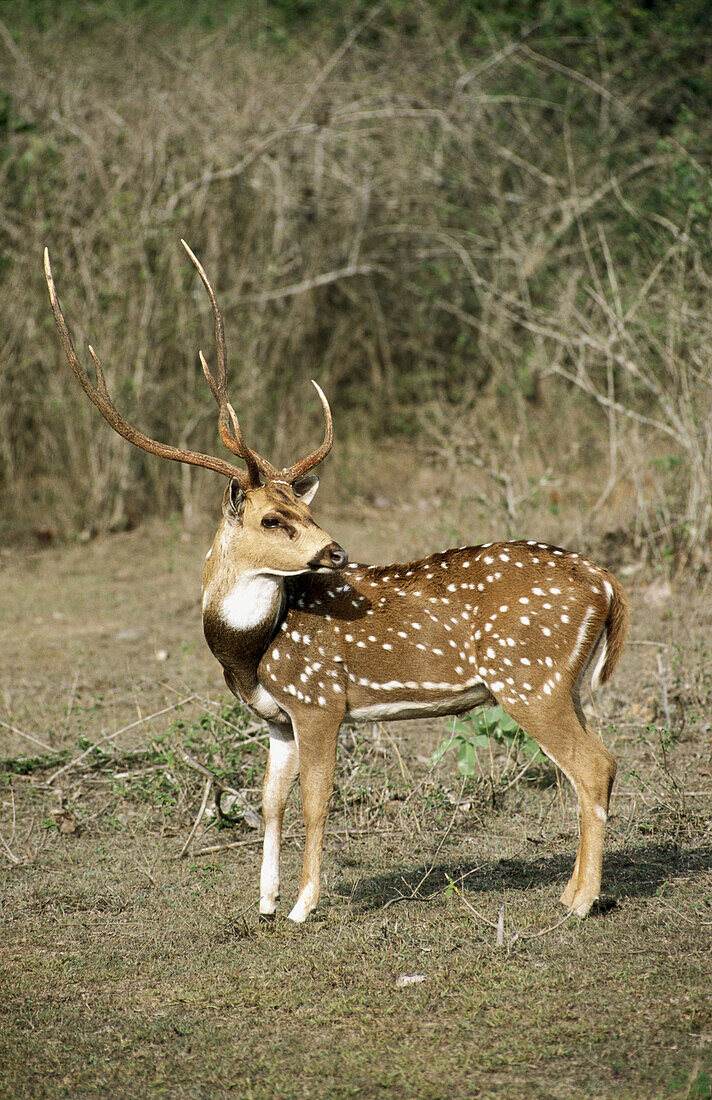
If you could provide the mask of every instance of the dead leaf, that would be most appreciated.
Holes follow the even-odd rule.
[[[61,809],[53,812],[52,815],[57,825],[60,832],[64,834],[76,833],[78,827],[78,823],[74,815],[69,810]]]

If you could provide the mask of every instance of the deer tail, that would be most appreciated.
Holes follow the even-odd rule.
[[[600,652],[591,679],[591,685],[594,690],[609,680],[621,655],[629,625],[630,613],[628,601],[620,584],[611,574],[606,572],[603,582],[609,597],[609,611],[601,634],[602,642]]]

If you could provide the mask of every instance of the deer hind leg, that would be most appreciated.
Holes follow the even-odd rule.
[[[603,845],[610,795],[616,772],[616,761],[599,739],[587,726],[577,698],[547,700],[547,708],[541,708],[533,698],[529,707],[517,708],[513,716],[568,778],[577,793],[581,814],[581,832],[573,874],[561,896],[561,903],[581,917],[585,916],[600,893]]]
[[[279,867],[282,824],[286,803],[299,771],[299,753],[296,741],[280,729],[270,726],[270,749],[263,789],[263,812],[265,827],[260,883],[260,914],[265,917],[274,915],[279,897],[280,880]]]
[[[302,727],[298,729],[300,759],[300,778],[302,805],[306,834],[302,876],[299,896],[288,917],[295,922],[302,924],[316,907],[320,893],[320,881],[323,840],[329,802],[333,789],[337,738],[339,722],[334,725],[325,725]]]

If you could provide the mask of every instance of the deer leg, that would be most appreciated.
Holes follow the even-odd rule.
[[[286,803],[299,771],[299,751],[295,740],[276,727],[270,725],[270,749],[263,789],[263,812],[265,827],[260,883],[260,915],[271,916],[275,913],[279,896],[279,866],[282,824]]]
[[[537,742],[545,753],[564,773],[572,784],[578,796],[581,813],[581,833],[573,874],[561,896],[561,903],[581,917],[585,916],[600,893],[603,845],[610,795],[616,772],[616,761],[599,739],[587,726],[577,699],[551,700],[546,709],[530,707],[517,708],[512,715]]]
[[[576,894],[578,885],[580,864],[580,840],[572,875],[560,897],[560,901],[563,906],[568,909],[573,909],[573,900]]]
[[[610,795],[616,772],[616,761],[597,741],[600,753],[594,770],[590,769],[581,774],[576,784],[581,808],[581,833],[574,873],[561,898],[562,904],[584,917],[600,893],[604,833],[607,819]],[[589,737],[594,740],[594,735],[587,730]]]
[[[600,892],[604,833],[608,814],[611,793],[617,769],[615,758],[606,750],[601,741],[587,726],[580,704],[577,691],[571,701],[574,714],[572,719],[583,733],[585,739],[580,756],[586,766],[578,768],[577,791],[581,807],[581,834],[573,876],[562,895],[561,903],[581,915],[585,915]]]
[[[332,726],[323,726],[308,731],[300,729],[298,733],[299,740],[301,797],[306,834],[302,876],[299,897],[288,917],[295,922],[302,923],[316,907],[320,893],[320,880],[324,830],[328,811],[328,805],[333,789],[338,728],[338,723]]]

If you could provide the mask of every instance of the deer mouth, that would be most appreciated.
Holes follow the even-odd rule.
[[[340,546],[336,542],[332,542],[325,547],[313,558],[309,561],[308,565],[311,570],[321,572],[330,572],[339,570],[343,568],[348,564],[349,558],[348,553]]]

